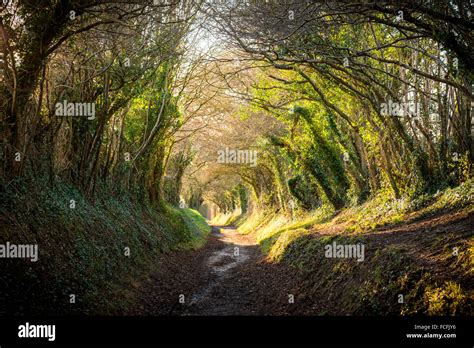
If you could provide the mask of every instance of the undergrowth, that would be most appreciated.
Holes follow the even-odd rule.
[[[159,210],[126,194],[99,193],[94,200],[87,199],[71,185],[59,182],[53,186],[12,183],[2,183],[3,190],[0,194],[0,243],[38,244],[39,260],[35,262],[23,259],[3,259],[0,277],[0,294],[9,299],[7,308],[0,309],[8,313],[33,315],[48,314],[54,315],[66,313],[95,314],[119,313],[134,305],[132,298],[121,298],[121,289],[133,286],[133,282],[149,272],[158,256],[174,250],[199,248],[206,241],[210,228],[198,212],[188,209],[178,209],[168,205]]]
[[[438,255],[437,262],[446,265],[447,273],[442,279],[434,275],[432,270],[420,265],[406,249],[387,243],[381,243],[371,235],[376,228],[389,227],[416,221],[422,218],[452,212],[466,216],[473,214],[474,190],[473,180],[469,180],[456,188],[448,188],[430,195],[420,196],[414,199],[406,198],[396,200],[382,193],[363,204],[349,207],[337,213],[326,205],[314,211],[291,216],[280,213],[261,211],[236,218],[232,216],[242,234],[253,233],[270,262],[284,262],[297,268],[304,275],[310,289],[314,289],[320,298],[336,299],[337,307],[334,303],[320,314],[396,314],[407,315],[421,313],[432,315],[446,315],[473,314],[473,297],[472,280],[474,257],[473,234],[458,235],[454,233],[444,234],[426,241],[431,252]],[[352,259],[332,259],[324,257],[324,246],[335,241],[343,244],[366,243],[366,260],[360,263]],[[456,258],[452,254],[452,245],[460,246]]]

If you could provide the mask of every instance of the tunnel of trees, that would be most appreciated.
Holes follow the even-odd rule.
[[[232,170],[253,204],[287,209],[290,198],[294,197],[303,209],[312,209],[322,198],[339,210],[355,199],[360,203],[383,189],[398,198],[458,184],[469,177],[472,158],[471,110],[473,75],[472,15],[469,1],[425,1],[415,5],[408,1],[395,5],[337,4],[333,2],[311,4],[295,1],[267,4],[256,2],[194,2],[118,4],[114,1],[92,1],[38,2],[20,1],[3,8],[1,23],[2,78],[1,93],[3,177],[7,180],[26,178],[43,179],[51,186],[57,179],[71,182],[89,197],[94,196],[98,186],[126,189],[158,206],[162,200],[178,205],[184,177],[201,172],[206,166],[188,171],[194,159],[202,163],[207,155],[216,157],[214,149],[193,135],[201,133],[211,141],[224,137],[233,148],[256,148],[259,155],[258,166]],[[201,182],[187,185],[195,207],[203,201],[202,194],[211,195],[221,209],[231,209],[241,191],[226,188],[226,195],[218,187],[209,189]],[[95,117],[58,117],[57,103],[94,103]],[[248,118],[246,133],[224,126],[233,122],[232,117]],[[194,46],[196,40],[219,47],[206,55]],[[214,135],[209,124],[221,130]],[[225,169],[213,169],[214,177]]]
[[[1,215],[3,239],[34,240],[44,243],[84,243],[95,228],[113,230],[115,221],[139,231],[135,236],[122,235],[114,238],[163,250],[190,237],[180,235],[183,207],[199,210],[208,219],[238,211],[241,216],[271,211],[290,216],[327,208],[336,213],[382,196],[389,200],[415,199],[461,185],[472,185],[473,139],[474,30],[472,2],[468,0],[372,1],[215,1],[145,0],[141,1],[77,0],[46,1],[14,0],[0,4],[0,53]],[[75,223],[64,223],[55,238],[47,234],[53,224],[86,205],[83,218],[87,227],[81,238],[66,229],[74,229]],[[149,246],[139,219],[155,213],[169,222]],[[122,217],[112,212],[107,222],[101,223],[102,209],[114,210],[115,203]],[[106,233],[98,233],[94,240],[106,240]],[[227,151],[235,154],[218,160]]]

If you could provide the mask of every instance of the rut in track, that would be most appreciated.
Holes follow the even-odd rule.
[[[317,287],[321,282],[316,272],[303,274],[283,262],[273,263],[266,260],[252,236],[240,234],[234,227],[213,228],[206,245],[197,250],[177,251],[165,254],[158,260],[153,272],[142,281],[134,283],[129,291],[130,298],[138,296],[138,304],[129,314],[152,315],[181,315],[185,316],[202,315],[313,315],[328,313],[339,315],[351,314],[350,310],[339,310],[338,303],[340,296],[332,294],[340,288],[336,285],[328,294]],[[388,246],[400,248],[404,254],[410,256],[413,264],[434,274],[440,283],[453,277],[452,261],[442,258],[444,245],[472,238],[472,227],[474,214],[452,212],[425,217],[401,224],[379,228],[365,234],[368,257],[378,250],[382,250]],[[323,229],[314,232],[314,235],[337,234],[338,230]],[[353,288],[364,281],[367,274],[361,274]],[[294,304],[289,301],[289,296],[294,297]],[[466,283],[462,285],[469,289],[470,285]]]
[[[135,314],[156,315],[249,315],[290,314],[292,307],[288,300],[288,296],[295,293],[300,283],[295,273],[286,266],[267,263],[253,237],[239,234],[234,227],[213,227],[208,241],[204,247],[198,250],[174,252],[168,255],[158,262],[156,272],[143,284],[136,286],[142,294],[143,304],[136,308]]]
[[[226,227],[221,229],[213,227],[212,232],[212,237],[217,239],[222,242],[222,247],[212,252],[206,260],[210,275],[210,281],[196,293],[192,295],[189,305],[185,307],[181,314],[186,315],[221,315],[242,313],[247,314],[252,313],[252,306],[255,299],[251,298],[253,290],[248,288],[247,284],[238,279],[238,269],[246,267],[246,263],[256,263],[261,256],[255,243],[251,238],[238,234],[236,230],[231,227]],[[227,291],[221,291],[225,287]]]

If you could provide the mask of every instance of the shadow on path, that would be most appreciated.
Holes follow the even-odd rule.
[[[258,246],[252,238],[239,234],[236,229],[230,226],[220,227],[212,226],[211,236],[218,241],[216,250],[211,253],[205,261],[210,274],[209,282],[195,293],[194,293],[188,306],[183,307],[182,315],[224,315],[245,313],[251,309],[253,301],[251,297],[252,289],[250,289],[236,277],[236,268],[245,267],[245,263],[251,262],[256,263],[261,256]],[[224,284],[229,285],[230,282],[232,286],[223,292]]]
[[[226,315],[280,315],[291,314],[296,309],[294,304],[290,304],[288,300],[289,293],[298,297],[301,280],[292,269],[286,266],[267,262],[260,251],[260,247],[251,236],[239,234],[235,228],[230,226],[213,226],[208,241],[204,247],[198,250],[178,251],[163,255],[156,265],[156,271],[130,292],[138,291],[141,298],[140,305],[127,314],[188,316],[201,315],[215,316]]]

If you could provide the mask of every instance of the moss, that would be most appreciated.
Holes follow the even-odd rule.
[[[451,281],[446,281],[442,287],[433,287],[429,286],[426,290],[425,295],[425,301],[428,308],[427,312],[431,315],[458,315],[463,313],[467,304],[467,297],[458,283]]]
[[[209,233],[209,227],[198,213],[189,209],[181,210],[167,205],[162,212],[125,194],[98,193],[94,201],[86,199],[72,186],[58,181],[55,186],[18,184],[9,186],[0,196],[0,218],[3,222],[0,235],[0,242],[37,243],[39,250],[39,261],[35,263],[21,263],[5,260],[0,282],[5,285],[0,291],[7,298],[15,299],[9,305],[8,313],[29,314],[95,313],[104,314],[120,312],[129,306],[130,299],[123,298],[119,291],[154,268],[157,257],[171,250],[197,248],[203,245]],[[22,286],[34,290],[35,298],[15,296],[28,293],[21,290]],[[77,304],[70,306],[68,300],[71,293],[76,294]],[[77,202],[72,210],[69,205],[71,198]],[[125,248],[129,248],[130,256],[125,255]]]
[[[294,219],[281,214],[261,212],[248,217],[238,229],[245,233],[254,232],[263,251],[271,262],[283,262],[296,268],[306,278],[306,288],[317,288],[318,298],[330,297],[338,299],[338,308],[331,310],[328,314],[350,313],[364,315],[378,315],[382,314],[409,315],[420,313],[442,315],[465,313],[472,314],[472,299],[461,289],[460,285],[449,281],[441,288],[436,285],[437,278],[418,264],[415,259],[416,255],[409,255],[404,248],[383,244],[371,245],[365,234],[380,226],[395,225],[445,210],[455,209],[463,213],[472,211],[474,192],[472,180],[456,188],[449,188],[431,195],[425,195],[415,202],[408,199],[393,200],[387,195],[382,194],[361,205],[348,208],[333,217],[333,211],[323,207]],[[435,250],[439,250],[439,262],[448,263],[454,277],[460,273],[468,277],[473,273],[473,255],[472,237],[463,241],[458,238],[453,241],[452,235],[440,234],[433,238],[430,245]],[[366,258],[364,262],[358,263],[354,260],[324,258],[324,246],[334,241],[340,244],[354,244],[363,241],[366,245]],[[459,246],[459,256],[453,259],[453,246]],[[403,303],[398,302],[398,295],[403,295]]]
[[[211,230],[211,228],[206,222],[204,218],[198,211],[191,209],[183,209],[179,212],[183,215],[182,216],[187,227],[188,235],[189,240],[186,242],[180,245],[180,248],[185,249],[198,249],[204,245]]]

